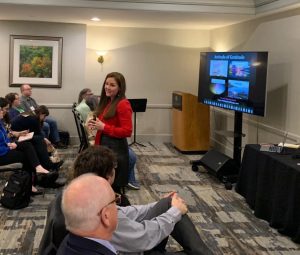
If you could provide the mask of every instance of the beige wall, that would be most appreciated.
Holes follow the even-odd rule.
[[[300,41],[300,32],[299,28],[300,20],[300,10],[295,11],[260,19],[255,21],[247,22],[221,29],[211,31],[211,45],[214,50],[219,51],[244,51],[269,51],[269,59],[267,89],[267,109],[265,117],[254,117],[244,114],[244,132],[247,136],[243,139],[244,143],[256,143],[267,142],[276,143],[282,141],[287,131],[291,142],[300,141],[300,122],[298,119],[299,115],[300,103],[299,97],[300,93],[299,79],[300,67],[300,53],[299,49]],[[219,116],[211,122],[212,130],[219,126],[223,128],[232,127],[233,120],[231,112],[217,109],[212,109],[214,115]],[[230,139],[221,139],[213,135],[211,139],[225,150],[230,151],[232,147]]]
[[[117,28],[87,27],[86,82],[87,86],[93,88],[95,93],[100,93],[103,81],[107,73],[113,71],[119,71],[125,75],[127,82],[127,98],[148,98],[148,106],[146,112],[137,114],[137,132],[139,141],[154,141],[159,140],[170,141],[171,135],[171,97],[172,91],[178,90],[197,94],[200,50],[206,49],[209,45],[209,31],[153,29]],[[108,50],[102,67],[97,61],[96,50]]]
[[[58,120],[59,128],[71,132],[71,137],[76,138],[77,134],[71,112],[71,103],[77,100],[78,92],[85,87],[90,87],[95,93],[99,94],[105,76],[108,72],[115,71],[122,72],[126,77],[128,86],[127,91],[128,98],[148,98],[147,112],[137,114],[137,132],[139,141],[171,141],[171,91],[178,90],[197,94],[200,51],[209,48],[210,31],[185,30],[149,29],[87,27],[83,25],[51,23],[14,21],[0,21],[0,46],[2,50],[2,60],[0,66],[1,96],[13,91],[19,92],[18,88],[8,87],[9,60],[9,34],[63,37],[63,79],[62,88],[33,88],[33,95],[39,103],[49,106],[51,114]],[[109,50],[102,67],[97,61],[96,50]]]
[[[269,60],[267,114],[265,118],[248,116],[244,113],[244,132],[248,133],[243,143],[266,142],[276,142],[281,140],[284,133],[288,130],[290,139],[300,139],[300,123],[297,119],[298,115],[300,90],[299,81],[299,47],[300,33],[298,27],[300,20],[300,10],[294,11],[211,31],[188,30],[148,29],[122,28],[88,27],[83,25],[33,22],[9,21],[0,21],[0,46],[2,50],[2,60],[0,64],[1,95],[19,89],[8,87],[9,59],[9,34],[29,35],[62,36],[64,40],[63,57],[63,83],[61,89],[34,88],[34,97],[42,104],[50,106],[51,114],[57,118],[61,129],[69,130],[73,137],[77,136],[70,109],[71,103],[76,100],[79,90],[85,87],[91,87],[95,93],[99,93],[105,76],[108,72],[115,71],[122,72],[126,77],[128,86],[127,93],[128,98],[148,98],[148,107],[146,113],[138,113],[138,139],[142,141],[171,140],[171,92],[177,90],[197,94],[199,66],[199,53],[211,48],[218,51],[237,50],[269,50]],[[213,132],[215,128],[232,128],[232,112],[212,108],[211,126]],[[230,138],[216,138],[212,131],[212,141],[230,152],[232,147]],[[97,61],[96,50],[109,50],[102,67]]]
[[[33,97],[37,100],[39,104],[44,104],[49,106],[51,115],[55,116],[58,120],[59,128],[65,130],[69,130],[72,136],[76,134],[75,130],[73,126],[74,121],[70,110],[70,106],[73,101],[77,99],[78,92],[85,84],[85,66],[86,32],[86,26],[82,25],[53,23],[33,22],[11,21],[0,21],[0,44],[1,52],[0,71],[0,80],[1,96],[5,95],[9,92],[19,92],[19,88],[15,88],[9,87],[9,35],[24,35],[47,36],[63,37],[63,49],[62,72],[62,88],[33,88]]]

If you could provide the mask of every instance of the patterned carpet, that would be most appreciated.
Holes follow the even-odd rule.
[[[203,168],[199,173],[192,172],[189,163],[190,159],[198,159],[200,156],[189,156],[178,153],[170,144],[156,144],[146,143],[147,147],[133,146],[138,158],[136,175],[141,184],[141,191],[128,190],[127,195],[132,203],[141,204],[155,201],[171,190],[176,190],[187,202],[190,216],[194,222],[202,238],[214,254],[235,254],[239,255],[254,254],[295,255],[300,253],[300,246],[294,243],[288,238],[281,235],[275,230],[269,227],[267,222],[257,219],[239,194],[225,189],[223,185],[207,174]],[[0,255],[9,254],[36,254],[45,223],[47,206],[54,197],[56,191],[52,189],[47,189],[45,195],[35,197],[30,206],[21,210],[12,211],[0,207]],[[76,149],[60,150],[60,155],[66,160],[61,175],[68,178],[71,172],[71,165],[76,155]],[[174,240],[170,239],[169,244],[169,249],[175,251],[179,248]],[[2,186],[8,174],[1,174],[0,178]]]

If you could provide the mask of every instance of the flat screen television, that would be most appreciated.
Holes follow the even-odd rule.
[[[200,54],[200,67],[199,78],[198,101],[205,104],[222,108],[255,115],[265,116],[266,94],[267,68],[268,58],[268,52],[206,52]]]

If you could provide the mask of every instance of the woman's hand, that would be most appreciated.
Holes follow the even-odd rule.
[[[97,118],[96,120],[91,119],[91,120],[88,121],[88,128],[92,130],[101,130],[101,131],[103,130],[105,125],[102,121]]]
[[[46,138],[44,138],[44,140],[47,146],[52,144],[51,143],[47,138]]]
[[[21,131],[17,132],[19,131],[12,131],[9,133],[13,134],[11,135],[17,138],[21,136],[23,136],[29,133],[29,130],[25,130]]]
[[[23,136],[29,133],[29,130],[24,130],[19,132],[19,136]]]
[[[10,150],[16,149],[17,148],[17,144],[15,143],[7,143],[7,147],[8,146]]]

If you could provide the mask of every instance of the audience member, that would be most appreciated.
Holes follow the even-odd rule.
[[[34,136],[30,141],[33,145],[43,167],[53,170],[57,170],[63,165],[63,160],[53,163],[50,159],[49,154],[47,148],[51,143],[48,139],[44,138],[42,134],[41,129],[44,120],[49,113],[47,106],[40,105],[35,111],[35,115],[29,114],[25,112],[20,114],[14,118],[11,122],[11,128],[13,135],[15,131],[22,132],[22,130],[27,130],[30,132],[34,132]]]
[[[90,174],[85,174],[73,180],[65,190],[64,190],[62,198],[62,209],[65,219],[66,229],[70,231],[61,244],[56,255],[76,255],[80,254],[89,255],[95,254],[104,255],[111,255],[116,254],[116,251],[109,241],[111,238],[113,233],[116,228],[118,219],[117,216],[116,197],[109,183],[104,178]]]
[[[93,95],[92,91],[88,88],[84,88],[86,89],[81,90],[79,94],[78,103],[77,107],[76,105],[76,110],[80,113],[82,120],[85,122],[87,118],[88,113],[90,112],[90,108],[89,107],[86,103],[86,101],[89,97]]]
[[[106,147],[102,146],[93,146],[89,147],[78,155],[74,163],[74,178],[86,173],[93,173],[108,180],[111,185],[114,180],[115,173],[114,168],[117,163],[117,159],[115,154],[111,150]],[[54,201],[52,201],[48,208],[47,221],[45,229],[39,248],[38,254],[43,255],[55,255],[60,244],[68,232],[65,227],[65,223],[61,208],[61,192],[56,197]],[[126,196],[122,195],[121,196],[120,206],[126,206],[130,204]]]
[[[56,120],[52,117],[51,116],[47,116],[43,125],[43,129],[46,137],[58,148],[66,148],[66,145],[62,144],[60,140],[57,124]],[[32,89],[30,85],[28,84],[22,84],[20,88],[22,96],[21,97],[21,106],[26,112],[30,112],[34,113],[35,110],[38,106],[37,102],[31,97],[32,93]],[[46,135],[49,134],[49,136]]]
[[[126,82],[124,77],[121,73],[113,72],[107,75],[103,84],[99,105],[96,110],[96,116],[99,117],[95,120],[91,119],[88,124],[90,129],[96,129],[97,133],[95,139],[95,144],[99,144],[104,145],[112,149],[118,155],[118,166],[116,170],[116,179],[113,185],[114,190],[120,193],[122,188],[128,184],[129,159],[127,137],[130,137],[132,132],[132,111],[131,106],[125,95],[126,87]]]
[[[183,200],[176,193],[171,193],[166,197],[157,202],[145,205],[118,207],[118,218],[119,220],[117,228],[113,235],[112,242],[113,246],[118,250],[120,254],[135,253],[142,254],[148,250],[147,254],[171,254],[164,251],[167,241],[167,237],[171,234],[184,249],[184,254],[195,255],[208,255],[212,254],[203,242],[190,219],[186,214],[187,208]],[[92,172],[107,179],[110,184],[114,182],[114,165],[115,159],[111,150],[103,146],[91,146],[79,154],[74,164],[74,177],[90,172]],[[39,250],[39,255],[46,255],[55,254],[56,249],[67,233],[65,227],[60,205],[61,197],[61,193],[51,204],[48,211],[48,217],[46,227]],[[164,252],[159,253],[162,249]]]
[[[135,177],[135,167],[137,159],[137,157],[134,151],[129,147],[129,151],[128,149],[129,155],[129,166],[128,177],[128,181],[127,188],[135,190],[139,190],[140,188],[140,186],[138,182]]]
[[[89,112],[86,119],[85,124],[85,128],[87,132],[89,140],[94,142],[97,131],[96,129],[90,129],[88,125],[90,120],[94,118],[95,118],[96,114],[95,111],[99,103],[99,97],[95,95],[93,95],[88,98],[87,97],[86,103],[88,106],[90,111]]]
[[[24,112],[24,110],[21,106],[20,98],[18,94],[19,93],[10,93],[5,96],[5,97],[9,104],[9,108],[8,113],[10,120],[13,120],[14,118],[15,117],[19,115],[19,114]]]
[[[55,181],[58,175],[54,172],[50,172],[42,166],[34,148],[31,143],[26,141],[20,142],[11,142],[11,141],[7,134],[7,130],[5,129],[3,120],[9,107],[6,99],[0,97],[0,134],[1,132],[0,139],[0,165],[4,165],[14,163],[19,163],[19,162],[23,163],[23,170],[28,171],[32,174],[35,184],[36,178],[36,172],[44,175],[48,175],[48,181]],[[32,195],[38,194],[42,194],[32,185]]]

